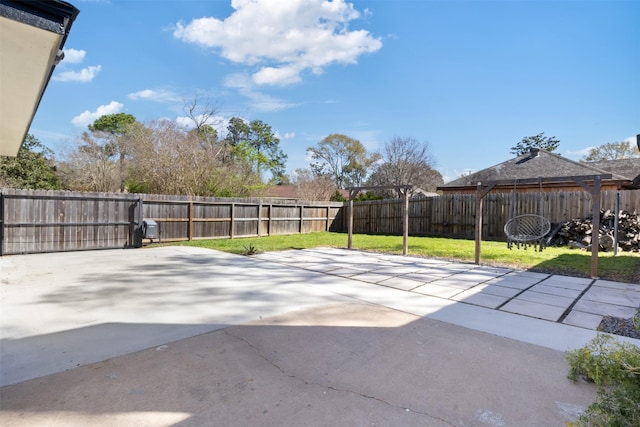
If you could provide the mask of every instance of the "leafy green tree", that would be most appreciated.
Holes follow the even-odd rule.
[[[223,162],[226,163],[232,159],[237,146],[243,142],[248,140],[250,131],[249,125],[243,119],[236,117],[232,117],[229,121],[227,128],[227,134],[223,141],[224,145],[223,158]]]
[[[617,160],[640,157],[640,151],[636,146],[632,146],[629,142],[624,141],[622,142],[613,142],[604,144],[590,149],[589,153],[584,157],[583,161]]]
[[[46,147],[36,138],[31,134],[27,134],[25,140],[16,157],[0,157],[0,187],[4,186],[27,189],[39,189],[54,190],[63,188],[61,181],[56,172],[56,167],[52,161],[53,151]]]
[[[118,114],[104,115],[94,121],[88,128],[94,135],[103,136],[108,140],[105,145],[110,145],[118,158],[120,180],[120,190],[122,193],[125,189],[126,173],[126,159],[130,152],[130,148],[126,142],[125,135],[137,121],[133,115],[125,113],[116,113]]]
[[[247,160],[254,165],[258,177],[262,180],[262,174],[264,169],[270,171],[272,176],[271,182],[281,182],[285,169],[287,156],[282,150],[279,145],[280,141],[273,133],[271,126],[260,120],[254,120],[249,123],[240,118],[235,117],[230,119],[228,127],[228,133],[225,139],[228,150],[234,157]]]
[[[544,132],[533,136],[525,137],[513,147],[511,147],[511,154],[518,156],[529,153],[531,148],[537,148],[551,152],[557,149],[560,143],[560,141],[554,136],[550,137],[544,136]]]
[[[273,133],[271,126],[259,120],[250,121],[250,138],[249,142],[257,154],[257,159],[256,163],[258,176],[262,179],[262,169],[265,168],[272,173],[272,182],[281,182],[281,178],[285,172],[287,155],[282,150],[279,145],[280,141]]]
[[[349,186],[360,186],[368,174],[372,164],[379,159],[379,155],[375,153],[369,154],[361,142],[342,134],[331,134],[319,142],[316,146],[307,148],[307,151],[315,162],[311,164],[311,168],[316,175],[327,175],[331,177],[339,189],[342,189]]]

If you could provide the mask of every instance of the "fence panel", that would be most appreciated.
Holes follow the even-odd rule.
[[[570,192],[516,193],[490,193],[484,197],[483,218],[483,240],[505,240],[503,229],[507,221],[513,216],[530,213],[543,215],[553,223],[559,223],[577,218],[585,219],[591,217],[592,202],[590,194],[585,191]],[[409,206],[409,235],[437,236],[474,239],[476,199],[475,194],[456,194],[423,199],[411,200]],[[358,202],[354,204],[353,233],[402,235],[402,200],[398,199]],[[620,210],[640,212],[640,190],[620,191]],[[615,210],[616,191],[602,191],[601,196],[601,209]],[[341,222],[344,232],[347,228],[347,214]]]
[[[162,241],[275,235],[323,231],[346,232],[348,218],[346,205],[329,202],[303,202],[286,200],[214,198],[139,194],[81,193],[58,191],[40,191],[1,189],[0,194],[0,255],[135,246],[139,244],[139,221],[143,218],[159,222]],[[591,214],[591,196],[586,192],[572,192],[514,193],[489,193],[484,200],[483,225],[483,240],[504,240],[503,227],[510,217],[518,214],[542,212],[553,224],[576,218],[589,218]],[[409,206],[409,234],[414,235],[441,236],[474,239],[476,195],[463,194],[411,200]],[[402,199],[354,202],[354,233],[402,235]],[[620,191],[620,209],[630,211],[640,211],[640,190]],[[601,208],[614,210],[616,191],[602,191]]]
[[[130,247],[135,245],[135,230],[137,226],[139,199],[131,195],[112,195],[104,193],[75,193],[60,191],[39,191],[3,189],[0,198],[0,255],[97,249]]]

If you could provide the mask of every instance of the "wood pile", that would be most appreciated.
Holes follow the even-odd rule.
[[[567,246],[581,249],[590,250],[593,231],[592,218],[587,219],[573,219],[569,221],[555,225],[552,229],[547,245],[550,246]],[[618,238],[618,246],[619,250],[631,252],[640,252],[640,213],[624,211],[620,211],[619,217]],[[610,210],[601,210],[600,214],[599,249],[603,251],[613,251],[614,245],[615,213]]]

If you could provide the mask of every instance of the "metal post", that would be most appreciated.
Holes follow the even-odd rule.
[[[619,223],[620,201],[620,192],[618,191],[616,192],[615,205],[614,228],[614,256],[618,256],[618,237],[619,239],[618,233]]]

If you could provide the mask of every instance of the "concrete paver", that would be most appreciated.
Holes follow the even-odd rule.
[[[597,329],[602,320],[602,316],[600,315],[589,313],[579,311],[574,309],[567,315],[563,322],[564,323],[570,325],[576,326],[589,329]]]
[[[511,300],[501,307],[501,310],[536,318],[548,320],[555,322],[563,315],[566,309],[563,307],[554,306],[516,298]]]
[[[403,274],[403,278],[424,282],[421,286],[411,288],[407,286],[398,288],[420,294],[443,298],[553,321],[562,321],[569,325],[596,329],[604,315],[630,318],[633,314],[629,307],[637,309],[640,304],[640,284],[628,284],[610,281],[507,269],[435,260],[423,261],[419,258],[393,256],[378,254],[367,254],[369,258],[368,266],[372,265],[371,259],[378,259],[381,264],[391,259],[396,264],[388,269],[383,267],[358,275],[348,275],[351,279],[383,284],[379,279],[384,274],[395,275],[394,269],[409,267],[415,271]],[[363,263],[362,258],[353,258],[342,250],[314,249],[315,256],[328,262],[338,262],[347,269],[354,263]],[[279,262],[292,266],[296,265],[296,251],[287,251],[280,254]],[[493,297],[477,296],[478,292],[495,296]],[[571,315],[573,309],[579,313]],[[496,288],[485,288],[489,285]]]
[[[536,291],[537,287],[535,286],[528,290],[523,292],[516,297],[516,299],[521,300],[529,301],[553,306],[561,307],[566,309],[574,302],[574,298],[567,297],[545,293],[538,292]]]

